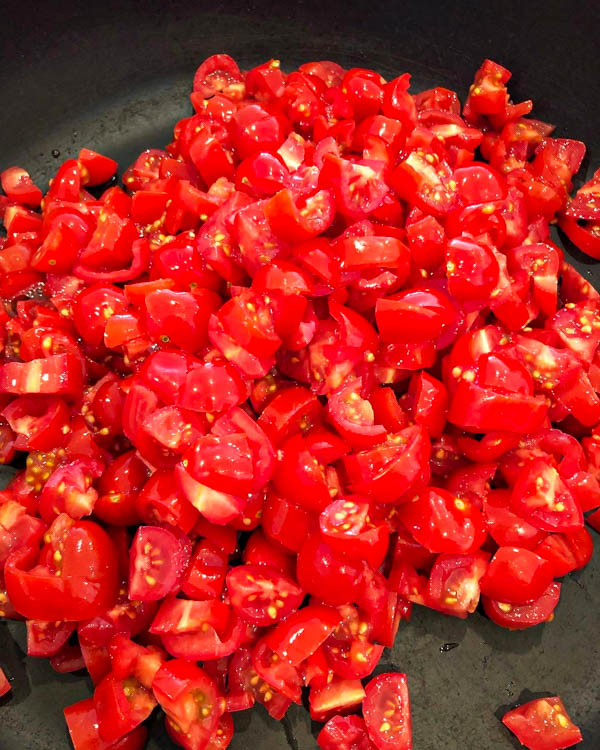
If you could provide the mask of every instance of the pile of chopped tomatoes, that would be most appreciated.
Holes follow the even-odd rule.
[[[142,748],[147,717],[160,705],[172,740],[188,750],[223,750],[233,737],[232,713],[261,702],[277,720],[307,692],[312,719],[328,722],[318,738],[323,750],[406,750],[411,747],[410,711],[405,675],[381,675],[362,687],[416,603],[462,619],[479,607],[498,625],[517,630],[553,620],[564,576],[589,562],[594,545],[583,521],[600,528],[600,295],[567,263],[548,230],[556,220],[583,251],[600,257],[600,174],[568,197],[586,148],[582,142],[551,138],[553,126],[528,117],[533,102],[512,103],[506,90],[510,71],[487,59],[477,72],[463,108],[455,92],[438,87],[412,95],[408,73],[388,81],[372,70],[313,61],[286,75],[274,59],[243,74],[231,57],[216,54],[197,69],[191,99],[195,114],[179,122],[166,150],[146,149],[115,184],[116,161],[87,149],[61,165],[44,196],[25,170],[13,166],[1,173],[0,213],[7,235],[0,239],[0,462],[25,454],[25,465],[0,494],[0,616],[26,620],[29,656],[47,657],[59,673],[86,668],[96,686],[93,697],[64,711],[75,750]],[[558,699],[548,699],[546,710],[525,710],[506,722],[536,750],[565,747],[564,730],[577,734]]]

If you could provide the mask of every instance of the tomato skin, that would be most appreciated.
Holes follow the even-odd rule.
[[[246,565],[232,568],[227,575],[227,585],[232,605],[241,617],[258,626],[268,626],[277,622],[284,618],[299,605],[304,597],[304,593],[292,579],[287,578],[276,569],[267,565]]]
[[[178,590],[183,576],[188,566],[191,552],[191,545],[184,533],[179,536],[167,529],[155,526],[143,526],[138,529],[130,550],[129,589],[129,599],[141,601],[157,601]]]
[[[429,477],[429,462],[430,446],[428,435],[422,427],[414,426],[405,429],[389,437],[387,442],[343,458],[342,462],[349,481],[349,488],[358,494],[367,494],[378,502],[394,503],[416,484],[427,481]]]
[[[573,746],[583,740],[581,732],[571,720],[560,697],[538,698],[521,705],[505,714],[502,719],[503,724],[514,733],[522,744],[537,750],[557,750]]]
[[[148,717],[157,703],[153,696],[134,679],[120,680],[109,674],[100,683],[96,688],[94,694],[94,705],[97,714],[100,737],[110,742],[114,742],[132,731]]]
[[[430,575],[428,587],[428,604],[446,613],[465,618],[468,613],[474,612],[479,602],[480,593],[479,584],[487,569],[489,560],[489,554],[479,551],[471,555],[440,555],[433,566]]]
[[[479,549],[486,536],[485,524],[479,509],[466,499],[455,497],[445,490],[434,488],[429,488],[421,493],[415,500],[403,504],[399,509],[400,519],[405,526],[420,543],[432,552],[443,553],[468,553]]]
[[[500,547],[491,561],[485,576],[481,581],[481,590],[486,596],[496,600],[513,604],[526,604],[540,597],[551,583],[553,575],[553,565],[530,550],[520,548]]]
[[[546,402],[540,397],[525,395],[499,393],[463,379],[459,383],[451,400],[447,419],[454,424],[470,432],[482,432],[501,431],[510,423],[513,432],[525,433],[538,431],[544,424],[548,408]]]
[[[297,553],[300,549],[314,523],[310,513],[306,510],[273,492],[268,492],[263,509],[261,522],[264,532],[269,538],[278,542],[291,551]]]
[[[224,711],[224,700],[219,694],[215,685],[206,672],[194,664],[178,659],[165,662],[155,675],[152,687],[155,696],[162,708],[184,733],[189,734],[197,740],[197,748],[204,746],[201,741],[207,742],[217,727],[219,718]],[[204,699],[202,703],[210,710],[206,715],[189,705],[197,694],[202,694]]]
[[[352,715],[345,717],[337,715],[327,721],[317,737],[317,743],[322,750],[371,750],[375,747],[368,737],[366,726],[364,721],[360,716]]]
[[[298,553],[297,564],[297,579],[302,588],[316,598],[333,606],[338,606],[352,601],[356,594],[359,583],[359,569],[334,552],[332,548],[316,536],[309,536]]]
[[[70,522],[62,542],[62,575],[57,577],[41,570],[39,574],[30,569],[35,565],[37,554],[29,547],[12,554],[7,561],[5,569],[5,579],[8,596],[17,610],[29,619],[55,619],[76,621],[89,619],[113,604],[116,598],[118,583],[118,574],[113,545],[106,532],[91,521]],[[59,523],[65,516],[59,516],[55,523]]]
[[[107,742],[100,737],[98,717],[93,699],[89,698],[65,708],[64,713],[71,740],[75,750],[142,750],[146,742],[147,732],[146,727],[138,727],[130,734],[115,742]]]
[[[325,480],[322,467],[314,464],[314,459],[301,435],[296,435],[284,443],[281,448],[282,456],[278,464],[273,478],[276,491],[290,501],[296,503],[310,512],[320,512],[331,500]]]
[[[273,651],[293,666],[298,666],[314,653],[326,640],[341,621],[341,617],[338,611],[332,607],[311,603],[305,607],[290,614],[273,629],[266,637],[266,642]]]
[[[546,531],[576,531],[583,527],[583,515],[580,505],[560,476],[555,468],[542,459],[536,459],[522,469],[513,488],[511,499],[511,507],[536,527]]]
[[[116,459],[100,477],[98,492],[98,498],[94,505],[94,515],[104,522],[121,526],[130,526],[138,523],[142,520],[135,505],[137,496],[149,477],[149,472],[146,466],[134,452],[129,452]]]
[[[410,706],[406,676],[403,674],[389,673],[379,675],[368,683],[365,690],[366,694],[363,709],[367,730],[372,741],[380,750],[412,750],[412,728]],[[388,716],[383,712],[387,701],[394,710],[393,722],[383,720]]]

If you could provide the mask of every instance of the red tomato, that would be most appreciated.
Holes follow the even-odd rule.
[[[485,524],[480,510],[467,499],[459,498],[444,490],[434,488],[430,488],[417,495],[415,499],[404,504],[399,509],[399,517],[406,528],[411,532],[415,539],[432,552],[442,553],[470,553],[478,549],[486,538]]]
[[[324,726],[317,737],[317,743],[322,750],[371,750],[375,747],[369,738],[364,720],[360,716],[353,715],[345,717],[337,715],[330,719]]]
[[[486,572],[490,556],[486,553],[479,551],[469,555],[439,555],[430,572],[428,588],[428,604],[446,613],[465,618],[467,614],[475,611],[479,602],[480,594],[479,582]]]
[[[520,473],[511,496],[511,507],[538,528],[547,531],[574,531],[583,527],[583,516],[580,505],[560,476],[555,468],[542,459],[536,459],[524,467]]]
[[[521,705],[505,714],[502,721],[508,729],[515,734],[521,743],[536,750],[558,750],[572,746],[582,741],[582,736],[578,727],[571,720],[560,697],[550,697],[537,699]]]
[[[294,666],[298,666],[314,653],[321,646],[340,623],[340,614],[334,608],[312,603],[307,606],[290,614],[271,631],[266,638],[266,642],[272,650],[288,663]]]
[[[168,529],[152,526],[143,526],[138,529],[130,551],[129,590],[129,599],[143,601],[157,601],[178,590],[183,574],[189,565],[191,546],[186,537],[178,537]],[[185,538],[185,545],[181,539]]]
[[[152,686],[153,693],[167,715],[186,736],[195,748],[204,747],[217,728],[220,716],[224,713],[224,700],[219,694],[215,685],[206,672],[194,664],[178,659],[165,662],[155,676]]]
[[[36,564],[37,556],[31,547],[14,552],[9,558],[5,568],[5,578],[8,596],[19,613],[31,619],[83,620],[93,617],[115,601],[117,590],[117,568],[115,560],[114,548],[106,532],[93,522],[85,521],[75,522],[64,514],[57,517],[48,533],[50,540],[42,551],[42,559],[48,560],[47,564]]]
[[[339,680],[335,679],[322,687],[312,687],[309,696],[310,715],[313,720],[323,722],[337,714],[344,714],[353,712],[365,698],[365,690],[359,680]]]
[[[147,727],[138,727],[130,734],[114,742],[107,742],[99,734],[99,721],[93,699],[89,698],[67,707],[64,712],[69,734],[75,750],[142,750],[145,744],[147,736]]]
[[[356,562],[364,560],[375,570],[383,563],[387,551],[389,539],[389,528],[385,522],[375,523],[370,520],[371,509],[367,499],[356,496],[349,495],[333,502],[324,509],[319,518],[319,528],[324,540],[330,545],[332,549]]]
[[[368,683],[363,708],[363,712],[369,736],[379,750],[410,750],[412,746],[412,731],[410,705],[406,678],[404,674],[389,673],[381,674]]]
[[[130,677],[124,680],[117,679],[114,675],[108,674],[97,686],[94,693],[94,705],[98,719],[98,728],[100,736],[108,742],[113,742],[123,737],[136,728],[150,715],[157,703],[153,695],[134,678]]]
[[[316,598],[334,606],[345,604],[354,600],[359,586],[359,570],[356,566],[337,553],[326,543],[320,540],[317,535],[309,536],[298,553],[297,566],[297,579],[302,588]]]
[[[285,618],[290,612],[298,607],[304,597],[304,593],[296,583],[276,569],[266,565],[247,565],[234,567],[227,575],[227,585],[232,605],[241,617],[258,626],[268,626]]]
[[[353,606],[346,605],[338,608],[339,614],[343,619],[323,644],[323,649],[329,666],[337,676],[343,679],[359,679],[370,675],[380,658],[383,651],[383,646],[376,645],[371,640],[373,628]]]
[[[522,548],[500,547],[492,559],[485,575],[481,581],[481,591],[487,596],[496,600],[513,604],[526,604],[533,601],[542,595],[552,581],[553,573],[553,567],[548,561],[531,551]]]

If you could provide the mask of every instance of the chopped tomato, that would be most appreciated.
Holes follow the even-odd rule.
[[[580,730],[571,720],[560,697],[550,697],[537,699],[521,705],[505,714],[502,721],[508,729],[516,735],[520,742],[533,750],[557,750],[570,747],[582,741],[582,736]]]
[[[410,705],[406,678],[405,674],[386,673],[378,676],[367,684],[363,711],[369,736],[379,750],[410,750],[412,746],[412,731]]]

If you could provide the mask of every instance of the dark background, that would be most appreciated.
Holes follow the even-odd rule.
[[[196,2],[9,3],[0,0],[0,168],[19,163],[45,184],[62,159],[74,156],[83,145],[107,153],[125,166],[144,148],[169,142],[173,123],[191,112],[188,96],[195,67],[209,54],[227,52],[246,68],[275,56],[286,70],[311,59],[332,59],[348,67],[355,65],[375,68],[388,77],[410,70],[415,92],[437,83],[465,93],[482,58],[491,57],[515,72],[509,87],[515,101],[534,98],[534,116],[558,124],[556,134],[585,140],[590,150],[580,177],[600,165],[600,4],[592,0],[575,3],[556,0],[419,2],[265,2]],[[401,627],[393,653],[386,650],[380,669],[407,671],[413,703],[414,750],[504,750],[519,746],[497,719],[507,708],[538,695],[560,694],[584,734],[583,750],[600,749],[600,565],[598,553],[584,572],[567,577],[554,623],[523,632],[507,632],[476,613],[465,622],[416,607],[412,622]],[[70,747],[62,716],[63,707],[90,694],[90,685],[84,676],[56,676],[45,661],[25,658],[23,626],[0,624],[0,664],[14,680],[12,698],[0,701],[0,750],[60,750]],[[302,708],[292,707],[284,726],[270,720],[261,708],[237,716],[233,748],[313,750],[316,727]],[[575,264],[600,287],[594,262],[574,252]],[[171,747],[158,720],[152,726],[151,750]],[[447,654],[439,651],[446,641],[461,644]]]

